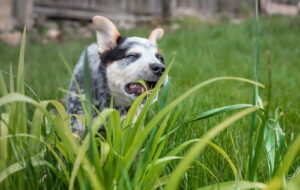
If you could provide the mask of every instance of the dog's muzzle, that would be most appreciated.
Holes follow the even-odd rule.
[[[129,83],[126,85],[125,85],[124,89],[126,93],[131,94],[135,94],[133,95],[138,96],[145,92],[145,91],[153,89],[157,83],[157,81],[145,81],[146,86],[144,86],[140,83],[134,82],[133,83]]]

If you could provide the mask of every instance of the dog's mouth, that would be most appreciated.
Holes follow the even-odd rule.
[[[157,81],[145,81],[146,86],[144,86],[140,83],[135,82],[126,84],[124,88],[125,92],[129,94],[135,94],[133,95],[138,96],[140,95],[148,90],[150,90],[154,88],[157,83]]]

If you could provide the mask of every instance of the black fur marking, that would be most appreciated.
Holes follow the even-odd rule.
[[[103,64],[106,65],[112,62],[120,59],[125,58],[127,50],[130,48],[128,47],[121,47],[121,46],[126,39],[126,38],[119,36],[117,40],[117,46],[110,50],[106,51],[101,55],[100,56],[101,59]]]
[[[119,60],[125,57],[126,53],[128,49],[129,48],[121,48],[118,46],[114,47],[116,48],[107,51],[102,54],[101,57],[102,62],[104,65],[108,65],[110,63],[114,61]]]
[[[163,64],[164,64],[165,60],[164,62],[164,57],[160,54],[158,53],[155,55],[158,60]]]

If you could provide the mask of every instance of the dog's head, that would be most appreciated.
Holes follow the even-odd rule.
[[[148,39],[137,37],[127,37],[125,38],[121,36],[116,27],[111,21],[101,16],[95,16],[93,19],[93,24],[96,30],[98,48],[101,58],[102,63],[106,66],[107,82],[110,90],[115,99],[116,105],[126,106],[130,105],[133,101],[137,97],[147,90],[152,89],[160,78],[165,70],[164,59],[158,50],[156,41],[162,38],[164,32],[163,29],[159,28],[152,31]],[[136,81],[143,80],[146,82],[146,88],[141,84]],[[164,83],[167,83],[167,77]]]

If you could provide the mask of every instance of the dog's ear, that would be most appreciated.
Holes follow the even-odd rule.
[[[148,39],[156,44],[156,41],[161,39],[162,38],[164,34],[164,30],[161,28],[156,28],[158,29],[154,29],[151,33]]]
[[[115,25],[108,19],[104,17],[100,16],[94,16],[92,20],[93,22],[94,27],[96,31],[97,42],[98,48],[99,53],[102,53],[106,51],[114,48],[117,44],[117,40],[120,35],[120,34]]]

